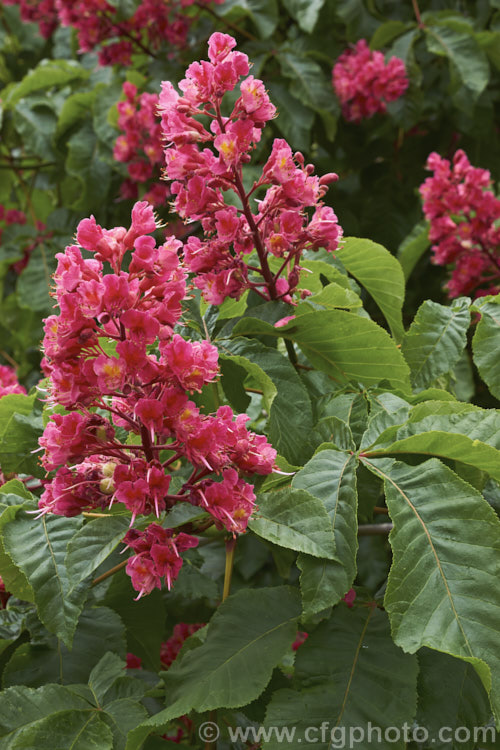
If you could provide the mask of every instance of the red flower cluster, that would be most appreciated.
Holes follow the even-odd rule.
[[[59,24],[58,15],[56,5],[56,0],[4,0],[4,5],[19,5],[20,9],[21,19],[26,22],[31,22],[38,23],[40,33],[46,40],[50,37],[56,29]]]
[[[40,510],[73,517],[85,510],[103,509],[118,501],[134,518],[154,513],[158,518],[178,502],[187,501],[208,511],[217,527],[235,533],[244,532],[255,503],[254,488],[240,477],[251,473],[268,474],[273,470],[276,453],[264,437],[246,430],[247,415],[235,416],[229,406],[221,406],[215,414],[202,414],[187,394],[200,390],[218,376],[218,349],[206,341],[188,341],[172,331],[181,314],[181,303],[186,294],[185,275],[177,258],[182,242],[170,237],[159,248],[151,234],[157,226],[151,205],[141,201],[133,206],[131,228],[102,229],[92,217],[79,222],[77,242],[58,255],[54,293],[61,313],[45,319],[44,368],[50,379],[50,400],[65,407],[68,413],[53,415],[39,441],[44,450],[42,464],[48,471],[57,470],[40,499]],[[165,577],[169,588],[181,566],[180,552],[198,541],[181,533],[175,537],[156,523],[144,532],[131,531],[125,540],[136,553],[127,566],[134,586],[141,594],[150,592]],[[168,469],[181,458],[192,466],[191,476],[176,493],[171,493]],[[84,259],[80,247],[94,254],[92,258]],[[105,262],[112,272],[103,274]],[[123,429],[131,438],[124,440]]]
[[[163,205],[169,193],[167,186],[160,182],[160,168],[163,164],[163,154],[164,148],[161,137],[161,126],[157,115],[158,95],[145,92],[139,95],[137,87],[128,81],[122,85],[126,99],[118,103],[118,126],[123,132],[116,140],[112,156],[118,161],[127,163],[129,178],[121,184],[121,196],[125,199],[138,199],[138,185],[153,181],[143,198],[155,206]]]
[[[1,242],[3,230],[6,226],[15,225],[25,225],[27,220],[25,213],[23,211],[15,209],[10,209],[6,210],[3,204],[0,204],[0,242]]]
[[[299,280],[301,252],[322,247],[334,252],[342,233],[333,210],[321,202],[329,183],[337,179],[336,175],[313,176],[313,165],[306,165],[301,153],[294,154],[285,140],[276,138],[261,177],[247,191],[243,184],[243,165],[251,160],[251,152],[260,140],[263,126],[277,114],[262,82],[249,74],[248,56],[235,50],[236,42],[231,36],[217,32],[210,37],[208,48],[209,61],[193,62],[186,71],[186,78],[179,83],[180,95],[170,82],[163,82],[159,102],[164,139],[170,144],[166,150],[166,177],[172,181],[171,191],[175,196],[175,209],[185,221],[201,221],[204,238],[190,237],[184,248],[184,263],[207,302],[220,305],[226,297],[239,298],[246,289],[252,289],[265,299],[281,299],[291,302]],[[239,95],[228,117],[222,114],[224,95],[239,86]],[[268,187],[254,214],[250,201],[255,192],[264,185]],[[224,195],[228,190],[235,194],[242,208],[236,208]],[[244,258],[255,249],[257,266],[247,263]],[[199,117],[210,122],[208,130]]]
[[[181,622],[175,625],[171,637],[166,641],[162,643],[161,647],[160,656],[161,662],[165,669],[168,669],[177,657],[185,640],[205,625],[204,623],[199,623],[189,624]]]
[[[128,18],[123,19],[117,6],[105,0],[5,0],[5,4],[19,4],[22,20],[38,22],[41,34],[48,39],[58,25],[73,27],[77,32],[80,53],[89,52],[99,47],[99,61],[101,65],[120,64],[129,66],[133,53],[144,51],[153,52],[166,42],[173,46],[181,47],[185,44],[190,21],[183,13],[183,9],[193,4],[195,0],[139,0],[133,14]],[[199,4],[220,3],[224,0],[199,0]]]
[[[457,150],[451,163],[434,152],[429,155],[426,167],[435,174],[425,180],[420,188],[424,213],[430,224],[429,236],[432,243],[433,262],[438,265],[454,265],[451,278],[447,285],[448,293],[451,298],[472,293],[477,297],[500,292],[500,201],[491,190],[492,182],[489,170],[473,167],[463,150]]]
[[[0,398],[6,395],[13,394],[26,394],[26,389],[21,385],[19,383],[14,369],[5,365],[0,365]]]
[[[365,39],[360,39],[353,48],[348,49],[342,53],[333,67],[332,76],[332,84],[336,94],[342,106],[342,113],[346,120],[354,122],[359,122],[376,114],[386,112],[386,104],[399,98],[406,90],[409,83],[406,73],[404,62],[396,57],[392,57],[386,64],[383,53],[376,51],[371,51]]]

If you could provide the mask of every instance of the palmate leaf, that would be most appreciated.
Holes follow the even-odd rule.
[[[458,657],[472,664],[477,671],[490,698],[495,715],[500,720],[500,661],[498,649],[500,630],[500,522],[492,509],[480,494],[437,459],[431,459],[417,466],[411,466],[392,460],[364,460],[366,466],[384,479],[387,503],[394,526],[390,536],[393,558],[384,603],[390,619],[394,639],[404,650],[413,653],[424,646]]]
[[[402,308],[405,292],[405,281],[402,268],[398,260],[383,246],[370,240],[348,237],[335,254],[352,276],[365,287],[382,311],[396,340],[400,341],[404,332],[402,317]]]
[[[383,738],[385,728],[411,723],[416,711],[416,683],[418,667],[416,657],[406,654],[392,642],[387,614],[373,606],[350,609],[343,605],[336,608],[330,620],[319,625],[297,652],[295,671],[295,679],[301,690],[279,690],[273,696],[266,712],[265,727],[281,727],[296,728],[295,735],[287,747],[297,750],[313,741],[315,747],[327,750],[336,747],[349,747],[349,730],[357,731],[359,746],[402,750],[405,746],[403,740],[386,742]],[[265,750],[277,750],[283,745],[276,739],[276,732],[264,745]],[[367,734],[369,724],[382,729],[382,743],[374,732],[370,738]],[[308,735],[304,734],[308,726],[315,729]],[[365,733],[363,743],[360,731]],[[324,721],[324,734],[321,728]]]
[[[470,298],[458,298],[449,307],[427,300],[421,305],[408,331],[404,337],[401,350],[411,369],[411,378],[414,388],[422,389],[430,385],[437,377],[452,370],[458,361],[467,342],[467,332],[470,322]]]
[[[25,576],[33,590],[38,614],[42,622],[50,632],[55,634],[70,648],[73,636],[87,593],[86,587],[82,584],[70,591],[70,585],[65,564],[66,550],[68,543],[81,526],[82,518],[68,518],[52,515],[36,519],[20,511],[3,529],[3,543],[5,551]]]
[[[306,554],[300,554],[297,563],[301,571],[300,582],[303,604],[304,617],[307,618],[337,603],[350,587],[356,574],[357,528],[356,460],[352,453],[337,450],[325,449],[312,458],[301,471],[297,473],[292,482],[293,488],[305,490],[322,502],[328,515],[335,539],[337,560],[318,560]]]
[[[170,705],[130,733],[126,750],[137,750],[150,732],[166,726],[169,721],[192,710],[201,712],[221,707],[237,707],[245,705],[258,697],[269,681],[273,670],[295,638],[300,610],[299,598],[296,591],[288,587],[241,590],[221,604],[210,622],[205,642],[182,653],[170,668],[164,677],[166,692]]]
[[[233,334],[246,336],[267,335],[284,338],[296,342],[314,367],[325,372],[335,381],[342,384],[352,382],[361,383],[365,386],[376,385],[385,379],[395,387],[405,391],[409,389],[409,368],[394,341],[382,328],[372,321],[342,310],[325,310],[304,314],[289,322],[286,326],[277,328],[257,318],[243,318],[234,327]]]

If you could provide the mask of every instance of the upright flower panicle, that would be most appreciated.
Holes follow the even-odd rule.
[[[433,261],[436,265],[446,265],[454,267],[447,288],[449,296],[453,298],[465,294],[474,293],[476,297],[500,292],[500,201],[491,190],[492,184],[490,171],[472,166],[463,150],[457,150],[451,163],[434,152],[429,155],[426,167],[434,173],[424,181],[420,188],[424,213],[430,224],[429,236],[432,243]]]
[[[280,299],[291,303],[299,282],[301,253],[322,247],[333,253],[337,248],[342,232],[333,209],[322,202],[329,184],[338,178],[334,173],[320,178],[314,175],[314,166],[305,163],[301,153],[293,153],[286,140],[276,139],[261,176],[248,190],[243,185],[243,168],[251,159],[251,153],[260,140],[266,123],[276,116],[276,109],[270,100],[263,83],[249,74],[250,64],[247,56],[235,49],[236,41],[229,35],[217,32],[209,38],[207,60],[191,63],[179,84],[180,94],[170,82],[163,82],[159,103],[164,138],[167,143],[165,177],[170,180],[175,209],[183,220],[202,222],[203,238],[191,236],[184,247],[184,263],[207,302],[218,305],[228,297],[239,299],[246,289],[252,289],[265,299]],[[239,95],[229,115],[224,114],[224,96],[239,87]],[[266,188],[256,210],[252,209],[251,198],[260,188]],[[227,190],[237,195],[239,208],[226,200]],[[256,260],[247,257],[255,250]]]
[[[361,39],[351,48],[343,52],[339,57],[332,70],[332,84],[336,94],[342,106],[342,113],[346,120],[353,122],[358,122],[371,117],[377,113],[385,113],[387,109],[386,105],[402,96],[406,90],[409,84],[404,63],[401,59],[393,56],[386,64],[384,56],[381,52],[370,50],[366,40]]]
[[[247,415],[235,416],[229,406],[221,406],[215,414],[203,414],[189,396],[218,377],[218,351],[210,342],[186,340],[173,330],[181,315],[181,304],[186,295],[186,276],[178,257],[183,243],[171,237],[158,246],[151,235],[157,226],[151,205],[140,201],[133,206],[131,227],[101,228],[92,216],[79,222],[75,243],[57,256],[54,293],[60,312],[45,319],[44,368],[50,378],[49,400],[66,408],[66,414],[53,414],[39,442],[44,449],[41,461],[45,469],[56,474],[47,482],[39,504],[41,511],[70,516],[97,509],[101,511],[116,503],[131,514],[131,526],[139,518],[153,514],[160,520],[177,502],[189,502],[206,511],[216,526],[234,534],[244,532],[255,503],[253,488],[243,477],[252,474],[268,474],[273,470],[276,453],[264,437],[246,430]],[[135,554],[128,560],[127,569],[139,597],[164,583],[169,589],[182,566],[181,552],[197,544],[198,538],[154,524],[142,531],[132,528],[124,539]],[[191,464],[190,478],[175,492],[171,492],[169,468],[181,459]],[[131,437],[130,441],[117,437],[124,429]],[[93,254],[89,259],[83,256],[82,249]]]

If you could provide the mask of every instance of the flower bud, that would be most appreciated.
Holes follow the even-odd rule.
[[[99,487],[102,492],[107,495],[113,494],[115,490],[115,485],[112,477],[104,477],[100,482]]]

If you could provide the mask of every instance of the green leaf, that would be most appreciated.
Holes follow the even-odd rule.
[[[29,263],[18,279],[17,288],[17,293],[19,302],[22,306],[39,313],[42,312],[47,315],[51,314],[54,303],[49,293],[52,286],[52,275],[56,268],[56,262],[54,258],[43,245],[39,245],[32,253]]]
[[[335,559],[335,539],[332,531],[329,527],[329,520],[328,515],[322,502],[304,490],[296,489],[286,489],[275,492],[259,494],[257,502],[258,508],[249,521],[249,528],[257,535],[275,544],[320,558]]]
[[[311,132],[315,117],[313,111],[292,95],[287,87],[275,81],[271,81],[269,85],[269,93],[272,101],[278,110],[278,116],[276,120],[276,126],[287,140],[295,145],[294,147],[306,150],[310,147]]]
[[[488,296],[475,301],[471,308],[475,312],[480,312],[481,318],[477,325],[473,340],[473,353],[474,361],[482,378],[495,398],[500,399],[500,374],[497,354],[500,343],[500,295],[496,297]]]
[[[337,603],[351,586],[356,573],[357,527],[356,458],[350,453],[326,449],[320,452],[311,459],[301,471],[297,473],[292,482],[292,488],[305,490],[322,502],[328,515],[335,539],[337,560],[318,560],[303,554],[299,555],[297,563],[301,571],[300,582],[303,603],[304,615],[307,618]]]
[[[384,605],[389,615],[394,639],[404,650],[413,653],[423,646],[447,653],[472,664],[478,673],[490,698],[495,715],[500,718],[500,662],[497,645],[500,629],[500,523],[493,510],[479,493],[436,459],[431,459],[417,466],[410,466],[394,461],[366,461],[366,465],[384,479],[387,503],[394,527],[390,535],[393,559],[385,596]],[[439,492],[428,491],[430,487],[439,488]]]
[[[394,338],[399,342],[404,332],[402,320],[402,307],[404,299],[405,289],[404,275],[399,261],[381,245],[366,239],[347,238],[335,254],[352,276],[366,288],[384,314]]]
[[[366,386],[375,385],[386,379],[395,387],[405,390],[409,390],[409,369],[401,353],[392,339],[386,332],[371,320],[340,310],[328,310],[311,312],[300,316],[283,327],[277,329],[265,322],[254,318],[244,318],[237,323],[233,330],[233,335],[271,335],[275,337],[283,337],[297,343],[314,367],[327,373],[335,381],[343,384],[349,382],[362,383]]]
[[[311,33],[316,25],[320,12],[326,0],[283,0],[286,9],[298,24],[301,29],[307,33]]]
[[[428,730],[430,746],[439,750],[474,750],[476,744],[473,740],[457,743],[439,741],[439,730],[445,726],[451,728],[448,736],[452,737],[459,726],[471,729],[482,727],[490,719],[490,708],[487,694],[477,674],[471,664],[438,652],[423,648],[418,651],[419,670],[418,685],[419,701],[417,715],[417,723]]]
[[[6,666],[3,679],[5,685],[26,684],[33,687],[38,687],[49,682],[59,682],[63,684],[86,683],[92,670],[104,655],[111,650],[124,660],[126,654],[124,626],[117,614],[107,607],[87,607],[83,612],[77,626],[71,651],[53,635],[42,640],[37,631],[37,642],[25,643],[18,647]]]
[[[291,462],[302,465],[312,452],[306,437],[313,427],[312,407],[308,393],[295,369],[286,357],[275,349],[265,346],[259,342],[243,338],[237,338],[230,340],[217,342],[222,351],[232,355],[231,361],[243,367],[254,377],[262,388],[266,407],[269,413],[268,432],[270,441],[278,452]]]
[[[200,712],[222,707],[234,708],[248,704],[262,693],[270,679],[274,668],[295,639],[300,608],[297,592],[289,587],[278,587],[241,590],[224,601],[219,607],[210,621],[205,642],[199,646],[183,652],[172,665],[164,677],[165,685],[170,704],[166,709],[152,717],[130,733],[126,750],[136,750],[151,731],[164,727],[170,720],[193,710]]]
[[[77,92],[66,98],[58,117],[56,133],[56,139],[60,139],[72,128],[79,122],[85,120],[91,110],[93,102],[95,98],[95,90],[91,91]]]
[[[494,410],[485,411],[469,405],[452,402],[425,402],[413,409],[408,422],[397,429],[389,428],[386,436],[383,432],[370,449],[364,451],[372,457],[413,453],[438,456],[443,458],[452,459],[477,468],[500,481],[500,417]],[[430,410],[437,412],[428,414]],[[462,412],[457,411],[462,407]]]
[[[407,25],[401,21],[397,20],[389,20],[382,24],[377,28],[370,41],[370,49],[377,50],[382,48],[407,31]]]
[[[430,241],[428,236],[429,230],[429,225],[427,221],[421,221],[414,226],[412,230],[398,247],[397,256],[403,270],[405,280],[407,282],[416,265],[420,259],[430,246]]]
[[[80,528],[83,521],[79,518],[68,518],[47,514],[38,520],[19,512],[14,520],[4,526],[3,540],[5,551],[25,575],[34,592],[38,614],[43,623],[49,631],[56,634],[70,648],[73,636],[87,594],[86,587],[80,586],[70,591],[70,585],[65,564],[66,548],[69,541]]]
[[[46,91],[54,87],[61,87],[71,82],[88,78],[89,74],[81,65],[74,61],[70,60],[42,60],[37,67],[32,70],[17,84],[9,89],[7,94],[4,98],[3,105],[6,109],[11,108],[19,101],[23,98],[38,91]]]
[[[447,307],[428,300],[421,305],[410,327],[403,340],[401,350],[411,369],[411,377],[414,388],[422,389],[428,386],[439,376],[452,370],[457,363],[467,343],[467,331],[470,323],[469,298],[460,298]]]
[[[68,174],[74,176],[80,185],[78,198],[72,202],[71,206],[74,210],[89,212],[93,210],[97,211],[106,200],[109,192],[111,171],[109,166],[98,154],[98,141],[90,122],[86,122],[68,141],[68,154],[65,166]]]
[[[18,740],[22,741],[24,732],[46,718],[50,714],[74,710],[78,711],[87,710],[89,718],[94,713],[86,700],[67,688],[57,684],[48,684],[40,688],[34,689],[23,686],[10,687],[0,693],[0,736],[2,740],[2,749],[7,750],[16,750],[24,744],[18,745]]]
[[[284,77],[291,79],[290,88],[291,94],[304,104],[320,114],[323,119],[328,138],[332,141],[336,130],[336,119],[334,113],[337,107],[331,84],[319,64],[304,54],[299,54],[286,48],[276,55]]]
[[[73,588],[90,575],[102,564],[122,540],[129,526],[128,519],[117,516],[111,516],[106,518],[96,518],[85,524],[72,538],[68,544],[67,554],[65,563],[71,588]]]
[[[379,741],[376,730],[369,736],[369,726],[380,727],[382,738],[388,727],[411,725],[416,709],[416,683],[418,666],[416,658],[404,653],[392,642],[387,614],[373,606],[348,609],[345,605],[336,608],[330,620],[319,625],[297,652],[295,671],[295,678],[301,688],[300,692],[286,689],[275,692],[267,709],[264,727],[296,728],[292,741],[285,744],[293,750],[298,750],[313,741],[316,748],[327,750],[337,747],[347,747],[351,735],[360,746],[403,750],[405,742],[392,736],[389,741]],[[267,750],[277,750],[282,747],[275,730],[264,746]],[[306,734],[307,727],[314,727],[316,731]]]
[[[13,750],[32,750],[32,748],[51,750],[55,748],[64,748],[70,750],[113,750],[113,739],[111,730],[95,710],[84,709],[71,709],[54,713],[38,721],[35,725],[24,728],[18,735],[14,743],[9,747]]]
[[[165,601],[160,591],[156,589],[147,596],[132,602],[135,595],[129,578],[123,570],[114,575],[103,603],[113,609],[120,617],[126,627],[127,650],[142,658],[146,668],[156,671],[160,668],[160,649],[163,637],[166,618]]]
[[[301,308],[312,303],[323,306],[327,309],[338,308],[354,309],[362,306],[362,302],[359,296],[350,289],[345,288],[336,282],[332,282],[324,287],[321,291],[307,298],[306,303],[298,306],[297,311],[301,315]]]
[[[238,15],[247,16],[253,21],[262,39],[267,39],[272,35],[276,28],[279,20],[277,0],[225,0],[224,4],[216,8],[217,15],[224,17],[233,11],[238,11]]]
[[[489,81],[490,72],[487,57],[471,34],[466,32],[458,31],[447,26],[444,20],[441,24],[434,23],[425,27],[426,38],[429,51],[435,54],[446,56],[456,69],[460,78],[476,99],[482,93]]]
[[[5,551],[3,536],[3,531],[6,525],[15,520],[17,514],[23,503],[23,498],[18,497],[18,505],[11,505],[3,510],[0,516],[0,573],[7,591],[24,601],[35,602],[35,597],[34,592],[26,576],[13,561],[12,559]],[[13,495],[0,495],[0,502],[5,498],[13,498]]]
[[[126,664],[119,656],[111,652],[107,652],[94,667],[90,674],[88,683],[96,701],[96,705],[102,705],[106,694],[115,681],[123,675]]]

